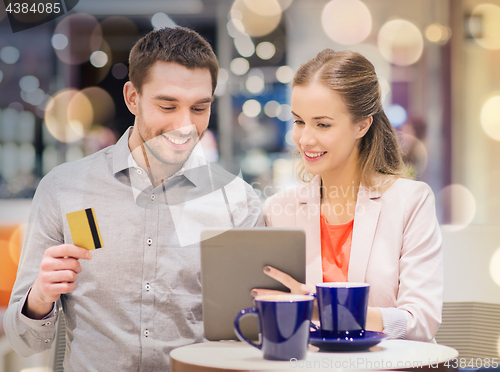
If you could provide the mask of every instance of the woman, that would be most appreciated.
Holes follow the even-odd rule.
[[[390,337],[435,342],[434,337],[441,321],[443,282],[443,269],[440,232],[435,212],[434,196],[429,186],[424,183],[403,178],[403,164],[395,133],[382,108],[380,87],[373,65],[360,54],[348,51],[337,52],[327,49],[300,67],[294,77],[291,104],[294,120],[293,137],[302,158],[302,168],[299,173],[303,179],[310,175],[308,184],[274,196],[266,201],[265,212],[267,225],[275,227],[302,227],[306,233],[306,283],[302,284],[274,268],[266,267],[265,272],[288,287],[295,293],[305,293],[313,290],[316,283],[326,281],[365,282],[371,284],[366,329],[386,332]],[[266,290],[255,289],[252,295],[262,295]]]

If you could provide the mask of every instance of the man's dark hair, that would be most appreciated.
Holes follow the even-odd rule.
[[[187,28],[181,27],[174,28],[164,28],[152,31],[136,42],[131,51],[129,57],[129,79],[140,94],[142,87],[148,77],[149,70],[157,61],[176,63],[190,69],[205,68],[209,70],[212,78],[212,95],[216,87],[219,68],[217,58],[210,44],[196,32]]]

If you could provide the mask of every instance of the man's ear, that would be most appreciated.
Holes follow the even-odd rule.
[[[138,102],[139,94],[133,83],[129,81],[124,84],[123,93],[125,102],[129,110],[133,115],[137,115],[138,107]]]
[[[358,128],[357,138],[362,138],[367,133],[371,126],[373,122],[373,117],[371,116],[363,120],[358,123],[359,129]]]

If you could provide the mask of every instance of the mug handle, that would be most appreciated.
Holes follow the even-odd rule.
[[[243,335],[240,330],[239,325],[240,320],[248,316],[254,316],[258,317],[258,310],[255,308],[248,308],[240,311],[236,316],[234,322],[234,329],[235,333],[239,340],[248,344],[260,350],[262,349],[262,342],[258,344],[256,344],[252,342],[245,337]]]
[[[321,329],[321,327],[315,324],[311,321],[310,324],[310,329],[313,329],[315,331],[320,331]],[[314,300],[317,301],[317,294],[315,293],[310,293],[306,295],[308,295],[314,297]]]

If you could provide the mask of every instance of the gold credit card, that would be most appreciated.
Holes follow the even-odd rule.
[[[88,208],[86,209],[66,214],[74,245],[91,250],[97,249],[102,247],[102,241],[101,236],[93,208]]]

